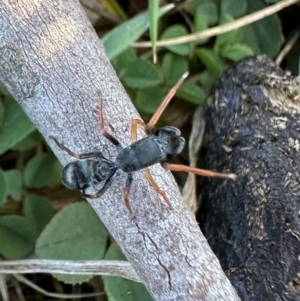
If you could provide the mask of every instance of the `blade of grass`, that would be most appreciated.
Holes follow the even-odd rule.
[[[100,4],[102,6],[110,13],[117,17],[118,17],[123,20],[127,20],[128,19],[126,14],[122,8],[116,0],[98,0],[98,1]]]
[[[113,59],[130,46],[149,28],[149,11],[147,10],[146,12],[142,13],[127,21],[116,27],[103,36],[102,39],[103,44],[106,50],[107,55],[110,60]],[[175,4],[169,4],[160,8],[157,15],[161,16],[173,8]]]
[[[157,61],[156,45],[158,29],[158,18],[159,4],[159,0],[148,0],[148,4],[150,16],[149,20],[150,24],[150,36],[152,45],[153,57],[153,63],[155,64]]]

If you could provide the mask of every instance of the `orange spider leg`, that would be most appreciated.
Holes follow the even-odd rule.
[[[176,84],[173,86],[165,97],[155,113],[153,115],[149,122],[146,126],[146,132],[147,134],[151,133],[155,125],[162,114],[180,86],[189,73],[187,72],[185,72]]]
[[[234,174],[230,174],[215,172],[210,170],[206,170],[197,168],[194,168],[189,166],[177,164],[170,164],[166,162],[162,162],[161,165],[165,168],[169,170],[175,171],[179,171],[184,172],[193,173],[197,175],[208,177],[212,177],[229,178],[234,180],[236,179],[236,175]]]
[[[153,178],[148,168],[147,168],[145,169],[144,170],[144,174],[150,185],[156,192],[162,196],[167,205],[171,208],[172,208],[172,206],[165,192],[166,191],[161,190]]]
[[[146,126],[146,125],[142,120],[138,119],[134,119],[132,120],[131,133],[131,138],[132,142],[135,142],[137,139],[137,129],[138,125],[142,126],[145,130]]]

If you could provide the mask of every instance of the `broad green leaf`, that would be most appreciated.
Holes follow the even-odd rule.
[[[223,70],[222,63],[219,57],[213,50],[205,48],[198,48],[196,51],[196,53],[198,57],[206,67],[207,69],[211,71],[217,75],[221,75],[221,74]]]
[[[201,1],[197,6],[196,10],[204,16],[206,20],[207,25],[209,26],[213,25],[217,23],[219,17],[218,15],[217,4],[210,0],[208,1]]]
[[[221,0],[221,15],[227,14],[232,16],[235,18],[241,17],[241,16],[245,14],[247,7],[247,1],[245,0],[239,0],[237,5],[237,1],[235,0]]]
[[[9,192],[9,189],[6,177],[5,178],[5,174],[1,168],[0,169],[0,206],[4,204],[6,201],[7,196]]]
[[[206,18],[201,9],[201,8],[198,7],[195,13],[194,18],[194,32],[199,32],[204,30],[208,28],[208,26]],[[197,45],[200,45],[205,43],[209,40],[207,37],[206,39],[202,39],[196,42]]]
[[[102,37],[102,41],[104,46],[106,50],[107,55],[110,60],[114,59],[116,57],[135,42],[149,27],[149,11],[147,11],[121,24],[113,29]],[[174,7],[170,4],[164,6],[159,9],[159,16],[161,16]]]
[[[14,145],[11,149],[19,151],[25,151],[30,149],[35,146],[40,136],[40,134],[36,131],[34,131],[34,132],[30,134],[23,139],[19,142]]]
[[[272,57],[276,56],[283,42],[283,38],[282,33],[280,20],[277,15],[272,15],[259,21],[253,23],[240,29],[242,36],[242,43],[248,45],[257,54],[263,53],[268,55]],[[260,1],[248,1],[248,5],[247,14],[249,14],[262,9],[266,7],[264,3]]]
[[[238,61],[246,57],[254,54],[252,50],[247,45],[241,44],[233,44],[235,45],[230,45],[226,47],[222,50],[221,55],[222,56],[229,59],[233,61]]]
[[[52,153],[43,153],[32,158],[27,164],[24,171],[24,181],[26,186],[32,188],[39,188],[47,186],[54,186],[60,184],[60,176],[62,167]]]
[[[39,258],[50,259],[83,260],[99,260],[103,258],[106,249],[107,233],[99,218],[91,207],[85,203],[76,203],[65,207],[55,215],[43,231],[37,241],[35,250]],[[80,283],[89,279],[90,275],[55,275],[58,279],[71,284]]]
[[[208,92],[211,87],[213,83],[219,76],[215,73],[212,71],[206,69],[200,74],[199,81],[201,85],[206,92]]]
[[[121,73],[125,67],[132,63],[136,60],[137,57],[135,51],[132,47],[130,47],[117,56],[112,62],[113,66],[117,73]],[[122,76],[122,74],[118,74],[121,76]]]
[[[171,85],[175,84],[186,71],[188,71],[188,62],[186,58],[169,52],[164,55],[164,56],[162,60],[162,71],[164,75],[164,78],[167,85]]]
[[[225,47],[228,45],[231,45],[239,42],[241,34],[240,34],[239,30],[233,30],[217,36],[214,46],[214,51],[219,52]],[[234,20],[231,16],[227,15],[223,15],[220,20],[220,25],[222,25],[233,21]]]
[[[25,198],[25,199],[23,210],[24,215],[34,224],[37,230],[37,234],[39,235],[45,227],[50,221],[53,217],[54,215],[54,211],[49,200],[46,198],[34,195],[30,195]]]
[[[173,25],[165,30],[162,35],[161,38],[161,40],[173,38],[187,35],[188,33],[187,29],[184,26],[180,25]],[[191,48],[191,47],[190,43],[185,43],[181,44],[168,46],[165,47],[170,51],[182,56],[188,56],[190,52]]]
[[[186,100],[195,104],[200,105],[204,104],[205,100],[205,94],[203,90],[198,86],[196,84],[188,83],[183,83],[179,88],[176,93],[176,95]]]
[[[141,89],[145,88],[154,87],[162,83],[163,79],[161,72],[151,63],[147,61],[138,58],[136,61],[126,67],[122,79],[126,86],[135,89]]]
[[[139,110],[145,113],[153,114],[156,110],[162,101],[164,97],[164,93],[160,87],[155,87],[153,88],[149,88],[138,91],[135,102],[136,105]]]
[[[0,131],[0,154],[4,153],[7,150],[23,139],[35,129],[34,125],[33,125],[17,102],[11,98],[7,97],[3,102],[5,113],[2,127]]]
[[[36,237],[36,230],[33,225],[27,218],[20,216],[10,215],[0,217],[0,254],[7,259],[19,259],[24,257],[30,254],[33,250]]]
[[[150,36],[152,45],[153,59],[153,63],[156,63],[157,58],[156,51],[156,47],[158,28],[158,18],[159,4],[159,0],[149,0],[148,3],[150,15]]]
[[[148,301],[154,301],[150,295],[143,284],[139,283],[119,277],[107,276],[103,276],[104,285],[107,296],[109,301],[131,301],[135,300]],[[105,260],[124,260],[125,258],[121,250],[117,244],[113,243],[110,246],[105,256]]]
[[[8,195],[9,195],[15,200],[20,200],[22,195],[22,175],[19,169],[12,169],[11,170],[5,171],[5,176],[7,184],[8,190]],[[1,187],[0,189],[1,191]]]

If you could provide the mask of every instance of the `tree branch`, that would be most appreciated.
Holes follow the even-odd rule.
[[[0,52],[0,79],[20,104],[50,145],[55,153],[64,165],[73,159],[55,145],[48,137],[52,135],[69,148],[78,153],[101,149],[107,157],[114,158],[117,150],[100,133],[96,110],[99,90],[104,97],[104,115],[107,129],[125,145],[130,144],[130,120],[139,117],[120,83],[105,54],[101,44],[78,2],[69,0],[20,1],[4,0],[0,2]],[[235,291],[221,269],[218,261],[200,231],[194,217],[181,200],[180,193],[170,172],[164,170],[157,164],[151,171],[160,187],[165,190],[173,206],[173,210],[167,207],[159,195],[154,192],[144,178],[142,172],[135,172],[133,186],[130,196],[131,205],[136,217],[132,219],[123,202],[123,190],[125,186],[126,174],[120,172],[109,191],[101,198],[90,203],[117,242],[143,282],[156,300],[239,300]]]

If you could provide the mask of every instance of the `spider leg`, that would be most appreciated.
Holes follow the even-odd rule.
[[[212,177],[229,178],[234,180],[236,179],[236,175],[235,174],[231,174],[215,172],[210,170],[206,170],[197,168],[190,167],[190,166],[175,164],[170,164],[166,162],[161,162],[161,165],[165,168],[174,171],[180,171],[184,172],[193,173],[197,175],[208,177]]]
[[[103,101],[101,93],[99,91],[99,97],[100,101],[99,110],[98,115],[99,113],[99,124],[101,132],[103,135],[105,137],[118,148],[119,151],[122,150],[122,147],[119,141],[114,137],[108,133],[105,129],[103,114]]]
[[[151,133],[155,125],[162,114],[171,100],[175,94],[179,87],[187,76],[188,76],[188,72],[185,72],[175,85],[173,86],[165,97],[155,113],[153,115],[149,122],[146,126],[146,133]]]
[[[145,168],[143,171],[146,178],[150,185],[156,192],[162,196],[167,205],[171,208],[172,208],[172,206],[165,192],[159,188],[159,187],[153,178],[148,168]],[[146,127],[145,123],[141,120],[137,119],[133,119],[132,121],[131,134],[131,139],[133,142],[137,140],[137,129],[138,125],[142,126],[142,127],[146,128]]]
[[[78,154],[72,151],[57,140],[57,139],[52,136],[49,137],[56,143],[58,147],[67,152],[69,155],[78,159],[84,159],[96,157],[106,159],[101,152],[92,152],[88,153]]]
[[[128,173],[128,175],[125,188],[124,191],[124,200],[126,208],[127,208],[132,216],[133,216],[133,212],[130,204],[129,197],[130,189],[133,181],[133,177],[132,173]]]
[[[102,187],[99,191],[94,194],[86,194],[85,192],[85,188],[82,192],[82,196],[86,198],[93,199],[95,199],[101,197],[110,187],[113,181],[113,175],[107,179]]]
[[[170,208],[172,208],[172,206],[165,192],[166,191],[161,190],[153,178],[151,174],[149,169],[147,168],[143,170],[144,174],[144,175],[148,181],[150,185],[157,193],[161,195],[168,206]]]
[[[137,129],[138,125],[144,127],[142,128],[146,129],[146,125],[142,120],[138,119],[134,119],[132,120],[131,131],[131,138],[132,142],[135,142],[137,139]]]

